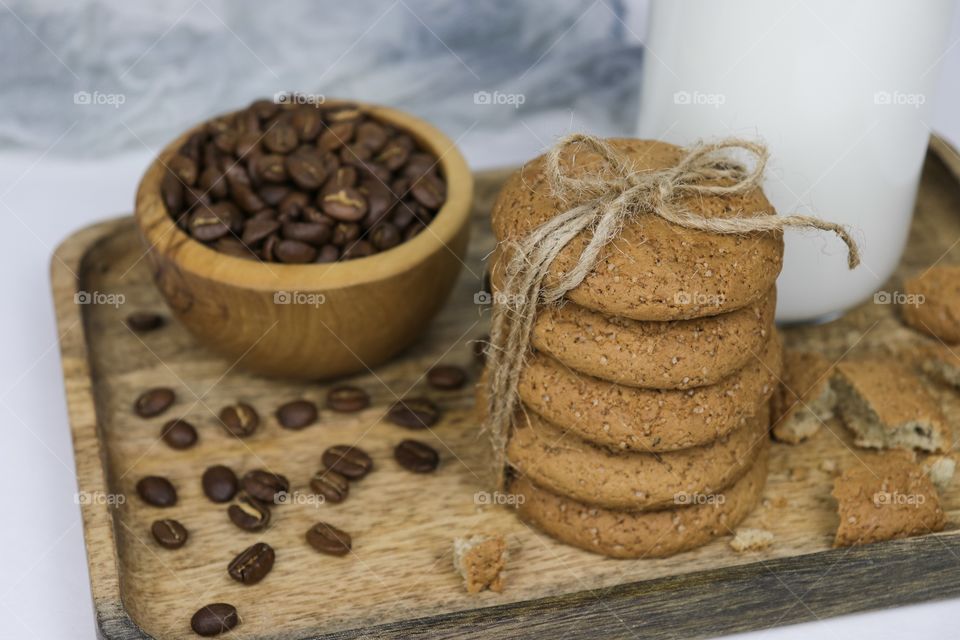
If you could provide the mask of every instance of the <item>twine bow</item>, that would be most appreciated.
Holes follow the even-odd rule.
[[[680,227],[726,235],[781,231],[788,227],[813,228],[836,233],[848,247],[848,268],[854,268],[861,262],[857,246],[844,226],[802,215],[708,218],[677,206],[677,201],[691,195],[724,196],[745,193],[760,186],[769,153],[764,145],[736,138],[690,146],[676,166],[650,171],[634,171],[629,158],[602,139],[584,134],[572,134],[560,140],[546,155],[546,177],[552,193],[567,209],[536,228],[519,242],[509,242],[512,250],[505,269],[503,286],[493,310],[486,397],[488,413],[485,427],[491,439],[496,477],[502,484],[507,440],[512,419],[518,403],[517,390],[538,306],[556,303],[585,279],[595,266],[603,249],[618,236],[624,223],[640,215],[654,215]],[[562,250],[579,234],[589,229],[593,234],[574,266],[549,286],[544,285],[551,266]],[[564,172],[560,156],[569,148],[575,152],[583,148],[600,155],[601,169],[576,178]],[[723,152],[740,149],[754,158],[752,170]]]

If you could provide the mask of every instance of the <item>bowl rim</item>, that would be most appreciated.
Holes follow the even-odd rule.
[[[319,264],[290,264],[250,260],[220,252],[194,239],[177,226],[167,211],[160,195],[160,186],[167,163],[188,138],[212,120],[239,111],[235,110],[211,117],[193,126],[165,146],[150,164],[138,185],[134,215],[147,246],[146,252],[161,251],[181,270],[239,288],[272,291],[284,287],[307,291],[329,290],[385,280],[409,270],[438,251],[445,250],[457,255],[457,251],[451,246],[469,219],[473,196],[473,176],[455,142],[429,123],[408,113],[383,105],[338,99],[324,101],[325,106],[352,105],[407,132],[438,159],[447,183],[447,199],[432,221],[417,236],[386,251],[348,261]]]

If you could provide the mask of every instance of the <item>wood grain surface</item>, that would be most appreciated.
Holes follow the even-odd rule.
[[[773,531],[776,543],[766,551],[736,554],[722,538],[700,549],[664,560],[613,560],[564,546],[526,527],[506,508],[482,504],[483,445],[473,413],[473,389],[443,393],[428,388],[422,374],[437,362],[465,365],[475,382],[480,372],[472,362],[470,341],[486,333],[489,309],[473,302],[483,276],[482,259],[494,245],[485,217],[505,172],[478,174],[472,243],[465,267],[448,303],[423,337],[392,362],[349,380],[372,394],[372,408],[351,416],[323,411],[319,423],[297,433],[280,429],[272,413],[280,403],[299,397],[321,402],[330,384],[292,384],[253,377],[200,347],[175,321],[157,332],[136,335],[122,321],[133,310],[167,311],[152,283],[131,218],[122,218],[80,231],[58,248],[51,267],[97,624],[104,639],[190,638],[189,617],[202,604],[224,600],[237,605],[244,622],[224,637],[242,639],[425,637],[474,638],[664,638],[709,636],[960,594],[960,491],[957,484],[943,497],[950,525],[945,533],[851,549],[830,549],[836,522],[831,473],[820,468],[825,459],[842,467],[859,462],[840,423],[832,422],[811,441],[800,446],[774,445],[766,498],[744,525]],[[890,287],[936,259],[960,263],[960,186],[947,164],[931,154],[926,164],[910,246]],[[224,507],[206,501],[198,479],[206,465],[225,463],[239,473],[261,467],[288,475],[300,502],[275,508],[273,526],[261,534],[241,532],[228,521]],[[892,306],[868,302],[840,320],[826,325],[785,330],[787,344],[821,351],[833,358],[869,351],[907,351],[931,341],[901,327]],[[452,538],[482,532],[503,532],[512,548],[505,592],[467,595],[452,567]],[[376,470],[354,486],[343,505],[310,505],[307,484],[326,446],[357,443],[373,455]],[[382,420],[388,405],[404,395],[428,395],[445,409],[445,418],[432,431],[413,434]],[[259,540],[276,548],[276,566],[261,584],[246,587],[229,579],[225,567],[237,552]],[[399,468],[390,455],[394,444],[411,435],[435,446],[443,458],[437,474],[417,477]],[[355,550],[345,559],[319,555],[304,543],[305,530],[321,519],[352,533]],[[218,409],[237,400],[249,402],[261,413],[261,430],[245,442],[228,437],[217,424]],[[173,509],[152,508],[137,499],[133,485],[147,474],[164,474],[175,483],[181,499]],[[137,418],[130,408],[139,391],[159,384],[175,388],[179,400],[163,417]],[[197,447],[174,452],[158,439],[160,424],[174,417],[188,418],[201,432]],[[178,552],[161,549],[149,535],[150,522],[163,516],[179,519],[191,530],[188,544]],[[122,294],[123,304],[74,304],[76,291]],[[955,413],[956,397],[942,392],[947,408]],[[116,495],[128,498],[118,506],[103,504]]]

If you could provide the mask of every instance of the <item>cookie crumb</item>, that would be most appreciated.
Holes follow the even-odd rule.
[[[766,549],[772,545],[774,538],[774,533],[762,529],[750,528],[743,528],[737,530],[728,545],[735,551],[741,553],[748,551],[756,551]]]
[[[506,543],[502,535],[485,535],[479,534],[468,537],[462,537],[454,539],[453,563],[455,568],[462,577],[468,593],[475,594],[487,589],[499,593],[503,590],[505,578],[505,566],[509,555]]]
[[[823,471],[827,473],[833,474],[837,472],[838,466],[835,460],[830,459],[826,459],[820,462],[819,468]]]
[[[921,466],[924,472],[939,491],[943,492],[947,490],[953,479],[956,469],[956,461],[951,455],[938,455],[931,456],[924,460]]]
[[[801,482],[806,480],[809,476],[809,469],[806,467],[793,467],[788,470],[788,476],[791,481]]]
[[[783,380],[771,398],[773,428],[771,433],[777,441],[789,444],[800,444],[816,434],[822,424],[833,417],[836,395],[831,384],[832,364],[820,354],[799,352],[787,349],[784,353]]]

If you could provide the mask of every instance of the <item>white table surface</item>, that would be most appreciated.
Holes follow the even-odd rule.
[[[77,162],[56,159],[55,152],[0,156],[0,217],[5,227],[5,246],[0,247],[0,260],[7,285],[0,325],[3,347],[0,363],[0,418],[4,440],[0,445],[0,483],[8,501],[0,517],[0,544],[4,565],[0,572],[0,639],[93,639],[95,635],[79,508],[75,503],[76,480],[64,398],[56,330],[49,288],[49,260],[54,247],[71,232],[96,221],[131,210],[136,184],[151,155],[147,150],[123,157]],[[960,638],[960,600],[949,600],[746,634],[737,638],[805,639],[814,635],[827,639]],[[559,114],[527,123],[527,131],[504,131],[498,135],[468,136],[460,142],[474,167],[524,160],[538,152],[544,142],[569,125],[569,114]]]

